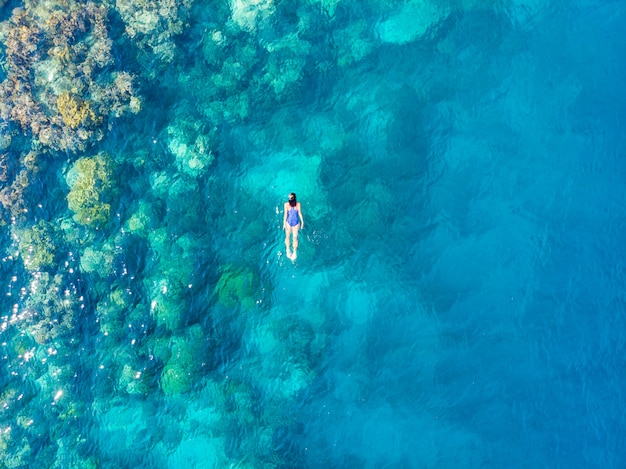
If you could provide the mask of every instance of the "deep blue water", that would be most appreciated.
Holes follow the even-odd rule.
[[[626,467],[625,346],[626,171],[625,150],[626,7],[620,2],[388,2],[259,3],[253,16],[233,14],[236,6],[196,3],[181,34],[172,36],[177,52],[169,63],[128,44],[121,25],[114,59],[137,76],[142,99],[142,112],[110,121],[102,139],[84,152],[64,153],[31,181],[26,219],[3,227],[5,298],[3,305],[0,435],[1,467],[124,467],[615,468]],[[110,190],[111,219],[98,230],[74,224],[67,203],[69,168],[79,157],[107,153],[119,167]],[[41,219],[56,226],[56,263],[45,268],[26,271],[16,251],[27,227]],[[281,207],[290,191],[297,192],[305,220],[296,262],[285,257]],[[45,340],[36,337],[43,324],[63,323],[52,327]],[[109,26],[114,33],[124,20],[111,13]],[[13,148],[29,138],[14,136]]]

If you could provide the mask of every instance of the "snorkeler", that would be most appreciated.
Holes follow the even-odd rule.
[[[297,202],[295,193],[289,193],[289,201],[284,203],[284,215],[283,226],[286,233],[285,244],[287,257],[292,260],[295,260],[297,256],[298,240],[298,231],[304,227],[304,221],[300,202]],[[290,234],[293,234],[293,254],[290,254]]]

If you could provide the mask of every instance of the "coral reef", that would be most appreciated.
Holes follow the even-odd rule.
[[[144,280],[144,287],[150,299],[150,311],[158,325],[164,326],[166,330],[174,331],[180,328],[184,320],[189,307],[187,300],[188,293],[192,291],[193,286],[194,260],[197,253],[197,242],[191,237],[186,235],[177,239],[169,236],[164,228],[159,228],[149,234],[148,239],[152,250],[159,261],[149,275]]]
[[[197,120],[192,120],[188,118],[179,118],[172,125],[168,126],[166,131],[168,135],[168,148],[175,158],[174,164],[180,172],[188,176],[195,178],[202,176],[206,173],[214,158],[210,148],[210,138],[204,130],[202,124]]]
[[[100,276],[105,277],[113,272],[113,263],[115,256],[115,247],[111,242],[107,242],[100,246],[91,245],[86,247],[80,256],[80,266],[82,271],[86,273],[95,273]]]
[[[335,33],[336,43],[338,48],[337,65],[341,67],[350,66],[364,58],[374,50],[374,39],[372,33],[366,20],[363,19],[358,21],[354,21],[344,29],[337,30]]]
[[[316,72],[332,78],[333,66],[349,67],[368,55],[376,43],[369,20],[346,22],[340,1],[280,2],[273,0],[233,0],[192,6],[192,0],[22,1],[0,26],[0,59],[6,58],[0,77],[0,198],[12,238],[6,271],[15,270],[11,311],[1,322],[10,379],[0,401],[12,410],[1,414],[0,449],[6,455],[0,466],[29,466],[37,458],[53,467],[127,466],[145,456],[155,466],[177,465],[194,446],[188,442],[215,446],[221,466],[282,467],[287,459],[275,441],[295,419],[290,410],[314,379],[324,340],[319,324],[274,307],[273,275],[264,275],[270,232],[273,207],[278,179],[309,194],[311,220],[324,215],[328,205],[321,175],[327,155],[349,148],[352,128],[343,128],[334,109],[312,113],[299,128],[290,122],[307,111],[306,100],[321,93],[314,86]],[[132,71],[142,75],[150,100],[142,103]],[[386,192],[375,183],[364,184],[368,196]],[[365,223],[374,211],[357,208],[358,219]],[[334,35],[328,25],[336,20],[344,30]],[[122,119],[145,108],[140,119]],[[228,203],[215,195],[233,193]],[[179,37],[189,22],[190,37]],[[128,419],[141,421],[129,429]],[[22,388],[32,389],[18,400]],[[345,45],[327,47],[331,40]]]
[[[31,181],[35,176],[38,171],[37,152],[33,151],[29,151],[20,155],[18,161],[12,160],[7,161],[3,154],[0,160],[0,182],[2,186],[0,190],[0,203],[5,212],[0,222],[1,224],[5,224],[8,219],[21,219],[28,210],[24,198],[24,193],[28,188]],[[8,176],[10,171],[16,174],[12,177]]]
[[[152,206],[149,202],[141,200],[139,203],[137,208],[126,221],[124,225],[125,230],[133,234],[147,238],[149,231],[157,227],[157,221]]]
[[[421,0],[411,0],[403,3],[398,10],[383,21],[377,25],[377,33],[381,41],[394,44],[405,44],[420,39],[428,33],[433,31],[438,25],[442,21],[450,14],[450,7],[444,2],[425,2]]]
[[[18,248],[25,268],[30,271],[37,271],[41,269],[50,267],[55,263],[56,253],[56,243],[55,236],[56,232],[55,225],[41,220],[35,225],[25,228],[16,228],[13,235],[18,244]]]
[[[67,172],[66,181],[70,189],[67,198],[69,208],[74,214],[74,219],[77,223],[96,228],[102,227],[109,221],[111,213],[110,202],[113,198],[114,189],[113,182],[113,164],[109,157],[103,154],[99,154],[93,157],[83,157],[76,161]]]
[[[151,312],[158,326],[164,326],[167,330],[172,331],[179,329],[181,327],[183,319],[187,306],[186,302],[181,298],[182,290],[178,289],[168,288],[168,283],[165,279],[159,282],[153,282],[153,288],[150,289],[151,307]]]
[[[293,33],[285,36],[265,46],[268,52],[267,71],[265,79],[271,86],[278,96],[288,90],[293,90],[301,79],[306,65],[307,56],[311,50],[311,46],[308,42],[303,40],[297,34]]]
[[[67,281],[62,274],[52,275],[46,272],[36,272],[31,281],[29,291],[23,310],[23,314],[30,319],[30,333],[39,344],[45,344],[52,340],[60,339],[74,331],[74,325],[75,317],[78,316],[84,305],[82,297],[75,295],[75,285],[67,289]]]
[[[128,0],[115,0],[115,7],[124,22],[126,33],[136,46],[147,53],[145,57],[149,54],[155,56],[164,63],[168,63],[173,60],[176,48],[174,42],[174,37],[182,32],[189,13],[193,0],[144,0],[140,1]]]
[[[253,273],[247,269],[241,269],[231,265],[223,268],[223,272],[216,286],[216,290],[219,303],[226,307],[231,308],[239,306],[245,309],[250,309],[254,307],[255,303],[254,294],[257,281]]]
[[[161,388],[165,394],[179,394],[189,391],[195,382],[197,382],[197,375],[201,370],[204,365],[203,357],[207,352],[207,342],[203,332],[199,325],[195,325],[186,329],[184,336],[175,336],[171,338],[171,350],[170,357],[165,366],[162,372],[161,379]]]
[[[0,151],[4,151],[8,149],[11,145],[12,139],[11,133],[8,127],[7,123],[2,123],[0,126]]]
[[[60,3],[25,1],[25,8],[15,8],[5,27],[6,63],[7,78],[0,84],[0,100],[5,104],[0,109],[0,119],[17,121],[24,130],[30,132],[38,144],[51,149],[69,151],[84,150],[89,143],[102,137],[102,124],[105,118],[140,109],[130,75],[108,69],[113,63],[111,53],[112,43],[107,29],[108,11],[106,5],[68,0]]]
[[[150,311],[158,325],[162,325],[168,330],[172,331],[178,329],[181,325],[187,305],[184,296],[185,286],[189,284],[189,279],[186,275],[189,271],[189,265],[184,258],[178,258],[173,250],[173,245],[170,241],[164,228],[160,228],[149,234],[149,241],[152,249],[160,261],[152,276],[144,279],[144,285],[150,299]]]
[[[100,332],[106,337],[112,340],[118,340],[125,335],[126,314],[130,310],[131,305],[123,289],[115,289],[110,293],[108,297],[99,301],[96,310],[96,314]]]
[[[66,92],[60,95],[57,99],[57,109],[65,125],[72,129],[76,129],[80,125],[87,127],[91,127],[90,123],[96,124],[101,121],[101,117],[97,116],[93,110],[91,102],[87,100],[84,100],[79,97]]]
[[[253,333],[251,342],[257,346],[259,354],[255,366],[259,367],[258,374],[266,379],[265,386],[274,386],[275,379],[281,382],[280,388],[273,390],[273,399],[279,399],[279,395],[283,398],[292,398],[309,384],[315,375],[313,370],[316,358],[323,348],[323,336],[318,337],[308,321],[294,317],[287,317],[280,320],[273,321],[259,326]]]
[[[118,387],[125,391],[127,393],[133,395],[146,395],[150,390],[149,379],[146,373],[134,368],[127,364],[124,364],[118,382]]]
[[[257,24],[269,18],[275,11],[274,0],[233,0],[231,3],[232,17],[233,21],[242,29],[248,32],[254,32],[257,28]]]

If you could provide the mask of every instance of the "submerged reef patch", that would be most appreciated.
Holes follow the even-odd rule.
[[[111,201],[114,193],[113,176],[113,164],[109,157],[103,154],[92,157],[85,157],[78,160],[72,165],[66,176],[66,180],[70,188],[67,198],[69,208],[74,214],[74,219],[77,223],[96,228],[102,227],[109,221],[111,214]]]
[[[77,96],[70,93],[62,93],[57,100],[57,109],[60,114],[65,125],[73,129],[77,128],[80,125],[88,127],[101,121],[101,117],[97,116],[93,110],[91,102],[88,100],[84,100]]]
[[[115,7],[125,25],[125,32],[130,39],[138,48],[147,53],[139,59],[145,61],[151,60],[151,56],[155,56],[163,63],[168,63],[173,60],[176,49],[174,37],[182,33],[184,24],[187,20],[193,0],[183,0],[178,2],[171,0],[115,0]]]
[[[255,304],[254,296],[255,286],[258,281],[253,273],[247,269],[242,269],[229,265],[224,268],[224,271],[219,280],[216,287],[216,291],[218,296],[218,302],[222,305],[228,308],[233,308],[239,306],[247,310],[253,308]]]
[[[18,248],[25,268],[30,271],[37,271],[43,268],[53,267],[56,257],[55,225],[41,220],[36,224],[29,227],[14,229],[14,235],[18,244]]]
[[[163,370],[161,378],[161,388],[165,394],[179,394],[189,391],[192,387],[199,379],[198,375],[205,362],[203,358],[207,353],[207,341],[204,333],[199,325],[194,325],[186,329],[184,336],[172,336],[171,341],[170,355]]]

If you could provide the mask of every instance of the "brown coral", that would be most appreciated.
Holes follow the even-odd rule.
[[[82,99],[69,93],[62,93],[57,99],[57,108],[65,124],[72,129],[76,128],[80,125],[89,125],[90,123],[97,124],[101,121],[100,117],[96,115],[91,106],[91,103],[87,100]]]

